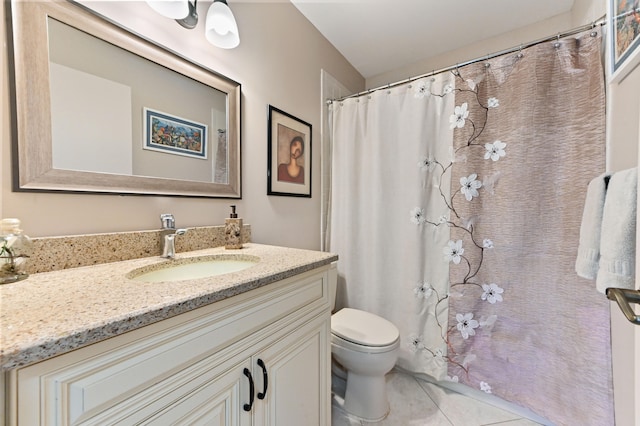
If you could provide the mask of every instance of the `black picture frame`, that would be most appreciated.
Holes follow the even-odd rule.
[[[267,195],[302,197],[311,198],[312,152],[312,125],[292,115],[269,104],[268,109],[268,156],[267,175]]]

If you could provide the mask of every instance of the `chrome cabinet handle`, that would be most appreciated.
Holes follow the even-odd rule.
[[[632,303],[636,303],[640,304],[640,290],[633,290],[618,288],[606,288],[606,295],[608,299],[616,302],[627,319],[635,325],[640,325],[640,315],[636,315],[630,304]]]
[[[264,385],[263,387],[263,391],[258,393],[257,395],[258,399],[263,400],[266,396],[266,394],[268,386],[268,375],[265,363],[262,359],[258,359],[257,364],[262,368],[263,372],[263,381]]]
[[[248,381],[249,379],[250,393],[250,400],[248,404],[244,404],[244,406],[243,407],[245,411],[251,411],[254,400],[254,384],[251,373],[248,368],[244,368],[243,372],[246,377],[247,375]]]

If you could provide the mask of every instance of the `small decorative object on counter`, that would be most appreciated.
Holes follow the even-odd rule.
[[[241,249],[243,246],[241,233],[243,225],[243,220],[239,218],[236,212],[236,206],[231,204],[231,213],[229,218],[225,219],[225,249]]]
[[[0,284],[10,283],[22,280],[27,278],[29,274],[25,271],[27,260],[31,251],[32,243],[29,237],[23,234],[20,228],[20,220],[13,218],[7,218],[0,221]]]

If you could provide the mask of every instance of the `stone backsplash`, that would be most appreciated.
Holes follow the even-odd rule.
[[[41,272],[47,272],[85,266],[156,256],[161,255],[160,230],[115,233],[52,237],[33,238],[33,249],[27,267],[27,272],[31,274]],[[224,246],[225,242],[224,225],[188,228],[185,235],[176,236],[175,241],[176,253]],[[242,231],[243,243],[251,242],[251,225],[244,225]]]

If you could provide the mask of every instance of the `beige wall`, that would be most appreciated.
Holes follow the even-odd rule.
[[[608,85],[608,133],[608,168],[613,171],[633,167],[637,165],[639,133],[638,124],[638,117],[640,117],[640,68],[637,68],[618,84]]]
[[[513,47],[520,43],[524,43],[554,34],[572,27],[570,14],[563,14],[545,21],[499,36],[477,42],[432,58],[426,58],[408,66],[368,78],[366,82],[367,88],[376,88],[391,82],[398,81],[417,76],[465,62]]]
[[[308,22],[290,3],[262,3],[230,2],[240,29],[241,45],[233,50],[218,49],[204,39],[204,19],[209,2],[199,3],[200,26],[193,30],[186,30],[174,22],[155,13],[143,2],[91,2],[86,3],[92,8],[146,36],[242,84],[242,169],[243,199],[238,200],[74,194],[18,193],[11,191],[10,126],[7,42],[5,35],[5,19],[1,20],[0,37],[2,48],[0,81],[2,92],[0,111],[2,119],[0,156],[2,187],[0,193],[0,217],[17,217],[22,219],[25,232],[32,236],[70,235],[152,229],[159,228],[159,213],[170,212],[176,216],[177,225],[182,227],[224,224],[231,204],[237,204],[240,216],[252,226],[253,241],[263,243],[315,249],[320,249],[320,81],[321,69],[325,69],[354,91],[364,89],[364,79]],[[312,124],[313,128],[313,150],[312,199],[266,196],[267,138],[267,107],[269,103]],[[3,7],[2,18],[7,14]]]
[[[433,70],[441,69],[518,46],[519,43],[525,43],[541,39],[579,26],[597,21],[605,15],[606,3],[600,0],[575,0],[574,6],[571,12],[556,16],[547,20],[531,25],[494,37],[480,41],[434,57],[418,60],[414,64],[371,77],[366,79],[366,88],[375,88],[397,81],[426,74]]]
[[[252,227],[254,240],[258,242],[313,248],[319,248],[320,174],[319,136],[320,122],[320,69],[324,69],[353,91],[363,90],[365,81],[344,59],[306,20],[292,5],[280,2],[274,3],[233,2],[232,6],[241,30],[241,45],[229,51],[211,46],[204,39],[202,22],[195,30],[189,32],[170,20],[153,13],[143,1],[133,2],[88,2],[89,6],[136,31],[241,83],[243,92],[242,135],[243,199],[239,201],[221,200],[74,194],[17,193],[11,191],[10,124],[7,50],[3,18],[0,38],[2,45],[1,77],[2,99],[0,110],[2,116],[0,157],[2,185],[0,193],[0,217],[18,217],[22,219],[25,230],[34,236],[68,235],[158,228],[160,212],[175,213],[179,226],[191,226],[220,224],[226,216],[229,204],[236,203],[241,215]],[[269,103],[313,124],[313,152],[312,199],[266,196],[266,124]],[[604,14],[604,4],[595,0],[576,0],[573,13],[562,15],[533,26],[477,43],[437,57],[420,61],[413,65],[368,79],[365,86],[373,87],[420,74],[513,46],[513,40],[530,41],[584,23],[592,22]],[[204,18],[208,4],[203,2],[199,9],[200,16]],[[632,140],[634,132],[630,132],[624,139]]]

